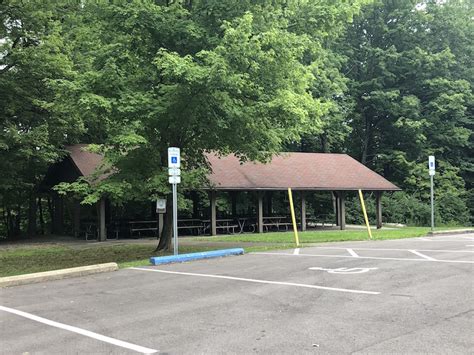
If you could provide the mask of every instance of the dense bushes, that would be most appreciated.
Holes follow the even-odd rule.
[[[384,223],[398,223],[417,226],[425,226],[430,225],[431,214],[430,201],[422,201],[413,195],[406,192],[397,192],[390,194],[385,194],[382,199],[382,210]],[[466,202],[460,197],[448,192],[435,197],[435,225],[468,225],[470,222]],[[347,214],[346,219],[347,223],[356,224],[362,224],[364,223],[359,200],[357,196],[352,196],[347,199],[346,206],[346,210]],[[370,223],[375,225],[375,196],[367,195],[365,201]]]

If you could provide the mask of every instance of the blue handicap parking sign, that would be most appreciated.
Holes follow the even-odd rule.
[[[177,163],[177,157],[171,157],[171,161],[173,164]]]

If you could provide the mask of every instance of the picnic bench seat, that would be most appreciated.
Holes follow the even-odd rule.
[[[239,233],[241,229],[241,228],[237,222],[233,219],[217,219],[216,222],[216,230],[220,230],[225,231],[230,234],[236,234],[236,228]],[[204,220],[202,221],[204,226],[202,231],[204,233],[209,230],[210,230],[211,226],[210,220]]]
[[[239,225],[235,224],[231,224],[233,225],[216,225],[216,229],[227,230],[227,232],[231,234],[235,234],[235,229],[238,228],[240,229]]]
[[[276,227],[276,228],[279,232],[280,228],[280,227],[284,227],[287,232],[290,225],[291,227],[293,223],[289,222],[273,222],[271,223],[263,223],[263,227],[266,229],[267,233],[271,227]]]
[[[141,233],[144,232],[151,232],[155,235],[158,229],[157,226],[157,221],[131,221],[130,223],[129,221],[130,229],[130,236],[133,237],[135,232],[138,232],[138,238],[141,237]]]
[[[201,220],[199,219],[185,219],[181,220],[178,220],[178,230],[187,230],[192,232],[196,232],[197,235],[201,235],[204,230],[204,226]]]
[[[292,227],[292,223],[287,221],[287,217],[285,216],[279,216],[272,217],[274,216],[270,217],[264,217],[263,220],[263,228],[268,232],[272,227],[276,227],[276,230],[280,231],[280,227],[285,227],[283,228],[287,231],[290,225]],[[255,228],[257,227],[258,223],[255,223]]]

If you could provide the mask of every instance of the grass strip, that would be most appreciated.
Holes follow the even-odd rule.
[[[294,243],[294,236],[292,232],[271,232],[260,234],[245,234],[211,237],[204,237],[196,238],[196,240],[211,242],[247,242],[270,243],[285,243],[289,244]],[[332,230],[330,231],[313,231],[299,232],[300,243],[316,243],[325,242],[348,241],[353,241],[368,240],[367,230]],[[418,237],[426,235],[431,229],[424,227],[405,227],[407,228],[373,230],[372,233],[375,240],[396,239]]]
[[[64,244],[54,245],[43,245],[39,244],[26,247],[0,249],[0,277],[10,276],[82,266],[111,262],[117,262],[120,268],[149,265],[149,258],[153,256],[161,256],[168,255],[172,253],[154,253],[154,245],[146,244],[93,245],[76,248]],[[246,253],[260,251],[294,248],[294,238],[292,232],[274,232],[276,233],[253,234],[244,234],[225,236],[193,238],[193,245],[180,244],[180,253],[191,253],[233,247],[243,247]],[[309,231],[300,233],[300,243],[305,244],[327,242],[368,240],[367,232],[363,230],[347,230],[343,231],[333,230],[331,231]],[[430,229],[425,227],[405,227],[407,228],[374,230],[373,235],[375,240],[395,239],[417,237],[426,235]],[[225,242],[220,247],[219,242]]]

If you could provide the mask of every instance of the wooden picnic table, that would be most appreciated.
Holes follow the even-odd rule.
[[[183,230],[196,231],[196,234],[199,235],[204,231],[204,225],[202,220],[200,219],[178,219],[178,230],[182,229]]]
[[[249,220],[253,220],[253,218],[245,217],[237,217],[236,220],[238,224],[239,228],[239,233],[243,233],[247,223]],[[252,230],[254,233],[255,229],[255,225],[250,224],[252,225],[249,226],[254,230]]]
[[[269,216],[267,217],[263,217],[263,226],[266,230],[268,232],[271,227],[275,227],[279,231],[281,227],[285,227],[285,230],[288,230],[288,228],[292,223],[288,221],[288,217],[286,216]]]
[[[143,221],[130,221],[128,222],[130,229],[130,236],[134,237],[133,236],[134,232],[138,232],[138,237],[141,237],[141,232],[150,231],[156,233],[158,229],[156,220],[148,221],[150,220],[147,220]]]
[[[235,234],[235,229],[239,227],[239,225],[235,224],[235,220],[233,219],[216,219],[216,229],[226,230],[228,234]],[[203,220],[204,227],[203,232],[210,230],[211,226],[211,220],[207,219],[209,220]]]

